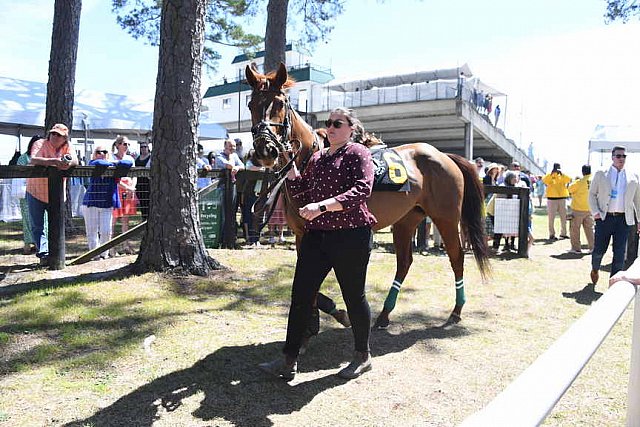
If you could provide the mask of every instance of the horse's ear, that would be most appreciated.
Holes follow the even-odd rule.
[[[274,85],[275,85],[279,88],[280,88],[287,82],[288,76],[287,70],[285,64],[281,62],[277,71],[274,81]]]
[[[258,83],[258,78],[257,78],[254,70],[248,65],[246,67],[245,73],[248,83],[251,87],[255,88],[257,83]]]

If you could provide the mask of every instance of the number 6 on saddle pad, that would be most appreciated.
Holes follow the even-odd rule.
[[[406,192],[410,191],[410,183],[407,172],[402,159],[393,149],[386,148],[372,151],[372,156],[375,167],[374,175],[374,184],[373,189],[377,191],[393,191]]]

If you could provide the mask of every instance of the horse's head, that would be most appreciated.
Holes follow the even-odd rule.
[[[251,111],[253,143],[257,158],[263,166],[272,167],[280,155],[291,150],[290,144],[291,120],[290,115],[292,110],[289,99],[284,90],[292,86],[294,82],[288,75],[285,65],[281,63],[277,71],[262,75],[248,65],[246,69],[247,83],[252,87],[251,99],[248,106]]]

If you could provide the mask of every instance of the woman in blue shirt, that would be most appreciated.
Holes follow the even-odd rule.
[[[83,200],[85,225],[89,249],[92,250],[106,243],[111,240],[113,225],[112,227],[113,209],[121,207],[120,200],[117,194],[117,184],[115,178],[98,175],[91,177],[89,185]],[[114,162],[110,160],[109,149],[105,146],[101,145],[97,145],[94,150],[89,166],[100,166],[105,167],[118,165],[123,167],[130,168],[133,164],[130,160],[126,159]],[[108,252],[106,251],[99,256],[104,259],[108,258]]]

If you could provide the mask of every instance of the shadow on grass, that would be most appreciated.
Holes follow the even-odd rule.
[[[94,282],[100,282],[110,280],[120,280],[135,275],[130,264],[117,269],[106,271],[87,273],[52,279],[44,279],[28,282],[19,283],[0,287],[0,299],[15,297],[35,290],[54,289],[58,288],[78,285],[82,285]]]
[[[584,305],[590,305],[601,297],[603,293],[595,291],[595,285],[590,283],[586,285],[583,289],[575,292],[562,292],[563,297],[568,298],[575,299],[576,303]]]
[[[104,305],[86,298],[78,293],[73,293],[53,302],[45,309],[20,310],[12,316],[4,319],[8,323],[0,326],[0,334],[14,336],[12,345],[0,345],[4,353],[0,363],[0,375],[5,375],[32,366],[39,366],[61,362],[67,367],[107,364],[131,343],[141,343],[146,337],[155,333],[161,325],[189,313],[171,311],[152,315],[136,311],[135,306],[146,302],[138,298]],[[64,308],[71,307],[84,307],[83,318],[70,322],[64,319]]]
[[[313,400],[318,394],[347,383],[335,375],[341,364],[351,358],[351,331],[346,329],[330,329],[319,334],[312,342],[312,346],[299,362],[300,372],[294,381],[289,383],[271,377],[259,370],[257,364],[279,356],[282,343],[278,342],[266,344],[223,347],[186,369],[173,372],[156,379],[142,386],[89,417],[66,424],[70,427],[93,425],[99,426],[118,425],[152,426],[162,418],[164,412],[173,412],[182,406],[185,400],[197,394],[200,406],[192,412],[193,417],[205,421],[222,419],[236,426],[257,427],[274,425],[269,416],[281,414],[290,414],[300,410]],[[387,354],[403,351],[418,342],[466,335],[470,332],[459,325],[449,329],[440,328],[416,329],[396,334],[384,331],[372,334],[373,371],[364,375],[377,375],[374,358]],[[331,372],[318,378],[306,379],[307,373],[330,369]],[[413,316],[412,321],[429,319]],[[426,347],[437,352],[436,345]]]

